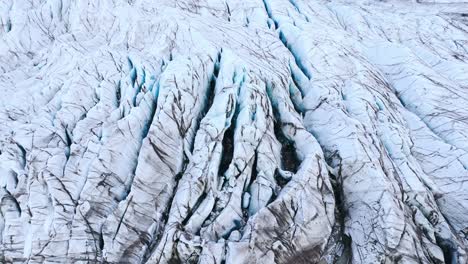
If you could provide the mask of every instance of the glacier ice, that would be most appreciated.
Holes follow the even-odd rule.
[[[468,263],[468,2],[461,0],[400,1],[294,0],[125,0],[36,0],[26,1],[0,0],[0,262],[5,263],[357,263]]]

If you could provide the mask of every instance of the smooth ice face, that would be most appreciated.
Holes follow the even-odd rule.
[[[414,1],[198,0],[127,1],[95,0],[74,1],[66,0],[23,1],[2,0],[0,8],[0,263],[349,263],[467,263],[468,243],[468,4],[463,1]]]

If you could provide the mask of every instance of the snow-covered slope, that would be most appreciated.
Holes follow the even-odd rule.
[[[366,263],[468,263],[468,3],[464,1],[416,1],[200,0],[0,0],[0,263]]]

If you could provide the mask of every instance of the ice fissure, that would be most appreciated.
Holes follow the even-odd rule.
[[[207,0],[149,1],[71,0],[0,1],[0,263],[169,263],[232,264],[243,263],[468,263],[468,94],[468,22],[468,4],[462,0],[405,1]]]

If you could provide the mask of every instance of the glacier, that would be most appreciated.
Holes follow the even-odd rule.
[[[231,264],[250,263],[468,263],[468,2],[464,0],[161,0],[0,0],[0,263],[170,263]]]

